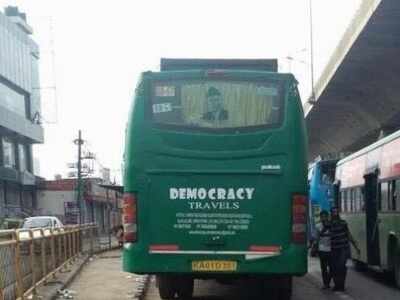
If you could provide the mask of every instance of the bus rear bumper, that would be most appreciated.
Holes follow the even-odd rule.
[[[291,245],[277,253],[265,253],[246,251],[179,251],[166,253],[143,251],[139,245],[129,245],[125,244],[123,252],[123,269],[127,272],[142,274],[159,274],[163,273],[184,274],[197,274],[196,277],[204,275],[221,275],[225,274],[240,275],[248,274],[271,275],[290,275],[301,276],[307,273],[307,251],[305,246]],[[231,261],[236,262],[237,267],[234,271],[224,272],[195,271],[191,268],[194,261]]]

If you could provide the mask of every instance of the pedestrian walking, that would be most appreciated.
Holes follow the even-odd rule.
[[[330,288],[330,284],[332,277],[331,273],[332,269],[331,253],[331,226],[329,218],[329,214],[327,210],[320,211],[320,220],[321,222],[317,228],[316,242],[316,250],[317,248],[320,263],[323,285],[322,289],[326,289]]]
[[[331,223],[330,227],[331,233],[331,250],[332,270],[332,274],[333,280],[335,285],[333,289],[335,291],[345,291],[345,283],[347,272],[346,261],[351,257],[350,246],[350,242],[359,254],[360,252],[359,248],[357,244],[353,238],[350,232],[346,221],[340,218],[339,212],[337,207],[332,207],[331,212]]]
[[[118,226],[117,230],[116,235],[118,242],[120,248],[121,246],[122,248],[123,244],[124,229],[122,225],[121,224],[120,226]]]

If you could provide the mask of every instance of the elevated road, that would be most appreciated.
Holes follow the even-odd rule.
[[[381,132],[390,133],[400,128],[400,0],[364,0],[332,56],[327,66],[315,86],[316,101],[306,102],[304,107],[309,134],[310,160],[320,154],[333,153],[344,151],[355,151],[375,141]]]

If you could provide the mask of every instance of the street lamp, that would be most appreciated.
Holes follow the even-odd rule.
[[[314,57],[313,38],[313,24],[312,5],[312,0],[309,0],[309,23],[310,43],[310,63],[311,83],[311,97],[308,102],[311,104],[315,104],[316,102],[315,92],[314,85]]]

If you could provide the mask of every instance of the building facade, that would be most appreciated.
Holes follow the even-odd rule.
[[[27,23],[25,14],[19,12],[17,7],[6,7],[4,13],[0,12],[0,221],[5,218],[22,218],[33,214],[36,203],[36,178],[33,171],[32,145],[44,142],[43,128],[40,123],[41,110],[40,99],[39,69],[38,65],[39,57],[39,47],[31,38],[32,30]]]
[[[103,181],[98,178],[85,178],[82,185],[83,187],[81,210],[77,201],[77,179],[59,179],[47,181],[43,181],[40,185],[40,189],[38,193],[37,215],[49,215],[56,216],[65,224],[75,224],[79,223],[80,213],[82,214],[82,221],[85,223],[97,223],[100,232],[106,232],[110,229],[115,227],[121,224],[122,194],[112,189],[112,186],[108,187],[103,186]]]

